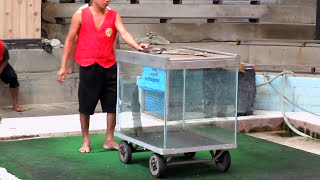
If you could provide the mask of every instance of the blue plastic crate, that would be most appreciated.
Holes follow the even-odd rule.
[[[163,92],[147,90],[145,90],[145,102],[144,107],[145,111],[149,112],[153,114],[160,115],[158,116],[164,117],[165,109],[165,93]]]

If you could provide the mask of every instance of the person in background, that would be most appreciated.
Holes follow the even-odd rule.
[[[94,114],[95,108],[100,99],[103,112],[107,112],[107,125],[106,136],[103,148],[107,150],[112,149],[118,149],[118,145],[114,138],[114,133],[116,122],[116,115],[117,83],[117,69],[114,51],[114,42],[118,32],[124,41],[131,47],[141,52],[145,48],[149,48],[149,44],[138,44],[130,33],[126,30],[118,13],[112,10],[107,10],[110,0],[92,0],[92,5],[74,13],[68,35],[66,39],[61,63],[61,67],[57,74],[57,79],[59,83],[63,83],[67,74],[66,68],[67,62],[72,50],[76,37],[78,37],[75,53],[75,60],[80,64],[78,97],[79,101],[79,107],[81,128],[83,137],[83,142],[79,151],[82,153],[90,153],[89,125],[90,115]]]
[[[12,96],[12,107],[14,111],[21,112],[25,110],[20,106],[18,102],[19,88],[19,84],[18,80],[17,75],[12,67],[8,62],[10,58],[8,49],[4,42],[1,39],[0,42],[0,78],[5,84],[9,84],[11,96]]]

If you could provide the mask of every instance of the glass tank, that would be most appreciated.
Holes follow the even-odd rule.
[[[221,149],[227,149],[236,148],[237,99],[238,73],[239,56],[232,54],[193,48],[186,48],[180,49],[168,50],[148,53],[117,50],[118,82],[117,121],[116,136],[163,155],[163,154],[169,154]]]

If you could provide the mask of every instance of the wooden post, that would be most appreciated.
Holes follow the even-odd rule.
[[[320,40],[320,0],[317,0],[317,9],[316,13],[317,11],[316,20],[316,40]]]

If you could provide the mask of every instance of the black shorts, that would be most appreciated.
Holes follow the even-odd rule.
[[[10,58],[8,48],[5,43],[4,47],[6,47],[4,49],[3,60],[9,60]]]
[[[6,84],[9,84],[9,87],[12,88],[18,88],[19,86],[18,78],[17,77],[17,73],[16,75],[15,71],[9,63],[8,63],[6,67],[5,67],[3,71],[0,75],[0,79]]]
[[[9,84],[9,87],[12,88],[18,88],[19,86],[19,84],[16,72],[15,71],[9,63],[8,63],[1,74],[0,73],[0,78],[5,84]],[[5,44],[5,50],[3,56],[3,60],[1,62],[5,61],[10,59],[9,52],[7,47]]]
[[[79,112],[86,115],[90,115],[94,114],[95,109],[98,102],[100,100],[103,112],[112,113],[116,113],[117,86],[117,68],[116,64],[109,68],[105,68],[97,64],[86,67],[80,67],[80,72],[78,96],[79,102]]]

